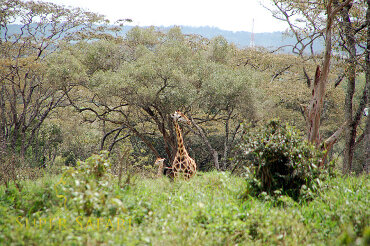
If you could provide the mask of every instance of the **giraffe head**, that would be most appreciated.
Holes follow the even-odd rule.
[[[158,157],[155,162],[156,165],[163,166],[163,162],[165,161],[165,158],[162,158]]]
[[[177,110],[178,111],[174,111],[176,112],[170,116],[174,119],[173,120],[180,122],[184,122],[190,125],[191,123],[191,121],[181,112]]]

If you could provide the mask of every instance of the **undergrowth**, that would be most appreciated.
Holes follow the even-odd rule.
[[[47,176],[35,181],[23,181],[21,191],[11,185],[7,188],[0,185],[0,245],[7,245],[123,245],[274,245],[339,245],[368,245],[370,239],[369,230],[370,213],[369,208],[370,200],[369,196],[370,180],[369,176],[353,177],[332,177],[324,181],[321,191],[311,201],[300,204],[287,196],[280,196],[281,203],[277,206],[271,202],[251,197],[241,199],[246,180],[221,172],[201,173],[189,181],[180,181],[172,182],[166,178],[154,179],[139,179],[127,186],[121,188],[117,183],[117,177],[103,175],[94,180],[88,173],[80,173],[61,182],[62,175],[53,177]],[[105,197],[105,203],[99,202],[85,210],[80,202]],[[91,180],[84,184],[85,188],[79,187],[85,182],[84,175]],[[94,193],[89,197],[82,197],[87,193]],[[65,185],[66,190],[60,189],[54,189]],[[97,184],[108,181],[106,186]]]
[[[246,126],[243,127],[243,135],[242,140],[238,147],[237,163],[245,168],[244,174],[248,183],[246,192],[251,195],[265,199],[275,200],[283,195],[289,196],[297,201],[304,201],[312,198],[317,191],[321,189],[320,184],[329,169],[318,168],[323,154],[312,145],[306,142],[298,130],[288,124],[284,124],[277,120],[271,120],[268,124],[253,128]]]

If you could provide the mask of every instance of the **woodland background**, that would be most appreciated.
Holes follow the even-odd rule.
[[[182,126],[186,147],[189,153],[196,161],[199,170],[210,183],[224,182],[223,189],[243,181],[229,174],[246,175],[240,161],[239,145],[243,143],[246,130],[266,126],[271,119],[279,117],[281,124],[292,125],[299,136],[314,144],[317,149],[324,150],[325,161],[315,163],[323,169],[336,172],[338,178],[362,183],[362,202],[369,204],[368,181],[370,154],[369,118],[366,114],[369,104],[370,66],[370,1],[294,1],[272,0],[272,13],[276,18],[289,23],[290,42],[283,50],[258,47],[243,48],[230,42],[223,36],[207,38],[197,34],[184,34],[179,26],[165,30],[154,27],[133,27],[123,35],[122,31],[131,20],[125,19],[113,25],[101,15],[48,3],[3,0],[1,4],[0,75],[0,149],[2,193],[4,204],[16,204],[26,186],[33,187],[29,180],[51,178],[42,187],[57,183],[65,166],[76,167],[104,149],[109,157],[109,173],[119,176],[119,188],[123,178],[129,188],[135,177],[152,178],[156,170],[154,160],[158,157],[165,157],[169,167],[176,151],[176,138],[170,114],[179,109],[192,120],[192,126]],[[320,91],[317,86],[324,83],[322,106],[319,110],[319,135],[312,139],[309,124],[315,105],[313,91]],[[369,222],[361,221],[353,234],[344,234],[342,238],[362,242]],[[241,233],[241,239],[270,240],[258,234],[257,217],[255,222],[248,221],[248,237]],[[6,239],[25,238],[25,234],[13,234],[10,229]],[[339,231],[327,233],[334,238],[348,230],[344,227]],[[32,213],[27,206],[18,204],[29,217]],[[317,65],[328,78],[317,76]],[[95,209],[93,205],[83,213],[90,215]],[[198,219],[208,221],[210,215],[199,215]],[[317,238],[303,240],[325,240],[321,233]],[[229,243],[238,241],[238,229],[235,236]],[[357,178],[342,175],[364,175]],[[365,220],[370,215],[362,210]],[[144,194],[131,195],[138,199]],[[184,237],[179,241],[189,243]],[[161,183],[161,187],[173,184]],[[89,182],[85,176],[80,179]]]

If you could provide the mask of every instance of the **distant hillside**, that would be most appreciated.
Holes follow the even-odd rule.
[[[214,27],[205,26],[201,27],[181,26],[182,32],[185,34],[197,34],[210,39],[220,35],[226,38],[228,42],[236,44],[238,47],[243,48],[250,46],[251,38],[251,33],[243,31],[236,32],[224,30]],[[295,44],[295,39],[292,37],[288,37],[281,32],[274,32],[270,33],[254,33],[254,42],[255,46],[259,47],[263,47],[270,50],[274,50],[282,46],[287,45],[291,45]],[[9,25],[9,34],[14,33],[19,33],[20,29],[20,25]],[[316,53],[323,51],[323,46],[321,43],[317,43],[313,46]],[[134,26],[124,26],[122,34],[123,35]],[[280,51],[290,53],[291,51],[291,47],[286,47]],[[159,29],[163,31],[166,31],[172,27],[168,27],[160,26]]]
[[[226,38],[230,42],[235,44],[239,47],[244,48],[250,46],[251,38],[251,32],[240,31],[238,32],[229,31],[218,29],[220,28],[206,26],[200,27],[181,26],[182,32],[185,34],[198,34],[210,39],[216,36],[220,35]],[[266,48],[270,50],[274,50],[279,47],[286,45],[294,45],[296,41],[294,37],[288,37],[281,32],[273,32],[269,33],[254,33],[254,42],[255,46],[260,47]],[[319,52],[323,51],[323,47],[322,43],[317,42],[314,46],[315,52]],[[292,48],[288,47],[282,50],[282,51],[290,53]],[[168,29],[171,27],[159,27],[162,29]]]
[[[198,34],[210,39],[216,36],[220,35],[226,38],[230,42],[235,44],[239,47],[249,47],[251,40],[251,32],[241,31],[237,32],[222,30],[218,28],[214,27],[196,27],[182,26],[181,28],[184,34]],[[294,39],[290,37],[283,37],[283,32],[274,32],[270,33],[254,33],[254,40],[255,46],[259,46],[267,48],[276,48],[288,44],[294,44]]]

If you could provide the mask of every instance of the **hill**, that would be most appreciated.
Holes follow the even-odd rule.
[[[217,36],[222,36],[226,38],[229,42],[234,44],[241,48],[245,48],[250,46],[251,40],[251,32],[240,31],[236,32],[224,30],[220,29],[216,27],[204,26],[200,27],[184,26],[180,26],[184,34],[195,34],[200,35],[206,38],[210,39]],[[274,50],[280,47],[295,44],[295,38],[287,35],[282,32],[273,32],[269,33],[254,33],[254,43],[256,47],[263,47],[270,50]],[[21,25],[9,25],[8,33],[11,34],[15,33],[19,33]],[[314,46],[315,52],[320,52],[324,49],[322,43],[318,42]],[[163,31],[167,31],[174,26],[161,26],[157,28]],[[123,28],[122,35],[123,35],[132,28],[135,26],[126,26]],[[288,53],[292,53],[291,47],[286,47],[280,50],[283,52]],[[3,30],[0,31],[3,33]]]
[[[216,27],[204,26],[199,27],[187,26],[180,26],[183,33],[186,34],[195,34],[200,35],[206,38],[211,39],[217,36],[221,36],[225,37],[227,41],[236,45],[240,48],[245,48],[250,46],[252,37],[251,32],[241,31],[236,32],[232,31],[224,30]],[[295,38],[282,32],[266,32],[262,33],[254,33],[254,43],[256,47],[263,47],[269,50],[275,50],[280,47],[290,45],[294,45],[296,42]],[[318,53],[323,51],[323,42],[316,42],[314,46],[314,51]],[[288,53],[292,53],[292,47],[287,47],[280,49],[281,52]],[[167,31],[174,26],[160,26],[159,30]],[[126,26],[123,31],[126,32],[134,26]]]

